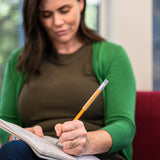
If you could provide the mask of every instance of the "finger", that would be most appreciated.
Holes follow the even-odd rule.
[[[63,148],[70,149],[76,148],[78,143],[76,143],[76,140],[68,140],[70,141],[66,141],[61,144],[63,144]]]
[[[41,137],[45,136],[43,134],[42,128],[39,126],[33,126],[35,127],[25,128],[25,129],[35,134],[40,137]]]
[[[86,141],[83,139],[78,140],[80,139],[78,139],[76,140],[68,141],[63,143],[63,148],[64,152],[72,155],[79,156],[85,153],[85,151],[86,147],[85,149]]]
[[[58,123],[60,124],[56,124],[55,127],[56,134],[58,137],[61,136],[62,132],[62,124]]]
[[[43,137],[44,136],[43,132],[42,127],[37,125],[38,126],[34,126],[33,128],[34,134],[35,134],[40,137]]]
[[[31,128],[24,128],[27,130],[33,133],[34,133],[33,127],[29,127]]]
[[[74,139],[77,139],[78,138],[78,134],[76,129],[75,131],[65,132],[62,133],[60,137],[61,142],[70,141]]]
[[[84,125],[82,121],[78,120],[74,120],[72,121],[68,121],[64,123],[63,122],[62,128],[63,132],[68,132],[69,131],[76,130],[76,129],[84,127]]]
[[[74,139],[82,138],[87,136],[87,132],[85,128],[83,127],[84,128],[79,128],[71,131],[65,132],[62,133],[60,138],[62,142],[69,141],[70,141]]]

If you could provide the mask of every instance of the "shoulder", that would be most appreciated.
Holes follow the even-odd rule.
[[[125,52],[125,51],[122,46],[108,41],[99,41],[101,42],[97,42],[93,43],[93,52],[96,53],[102,54],[104,55],[108,54],[112,55],[110,54],[114,55],[112,54],[117,54],[121,52]]]
[[[106,74],[110,73],[111,70],[115,69],[115,73],[117,70],[117,68],[124,68],[122,69],[126,70],[126,68],[130,69],[131,71],[132,69],[129,58],[126,52],[123,48],[123,47],[117,44],[106,41],[100,41],[102,42],[97,42],[93,43],[93,49],[92,54],[93,52],[92,59],[93,68],[95,72],[96,73],[100,75]]]
[[[7,64],[6,69],[11,71],[12,69],[12,72],[18,72],[16,70],[19,57],[21,54],[23,50],[23,48],[19,48],[15,50],[11,53],[11,54],[8,60]]]
[[[10,74],[14,76],[14,77],[18,74],[16,73],[20,74],[17,72],[17,65],[19,57],[23,50],[23,48],[19,48],[17,49],[11,53],[11,54],[6,65],[5,74]]]
[[[113,48],[111,49],[116,48],[121,46],[117,44],[109,41],[103,40],[105,41],[101,41],[95,42],[94,41],[93,46],[98,47],[104,47],[111,48]]]
[[[17,63],[18,59],[21,54],[23,50],[23,48],[18,48],[12,52],[9,58],[9,61],[13,63]]]
[[[93,43],[93,59],[96,59],[102,61],[100,60],[105,61],[103,60],[112,61],[114,58],[114,60],[118,59],[116,60],[123,59],[128,59],[128,56],[126,52],[122,46],[108,41],[99,41],[101,42],[97,42]]]

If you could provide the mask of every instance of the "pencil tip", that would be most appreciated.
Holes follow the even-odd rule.
[[[57,146],[59,142],[59,139],[56,143]]]

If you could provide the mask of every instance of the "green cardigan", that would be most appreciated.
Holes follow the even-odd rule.
[[[109,80],[109,83],[103,92],[104,104],[104,117],[105,125],[103,129],[110,133],[113,140],[113,145],[109,153],[121,151],[125,156],[128,160],[132,160],[132,141],[134,137],[135,133],[135,122],[134,118],[135,112],[135,100],[136,94],[134,74],[133,73],[132,68],[126,53],[122,47],[115,44],[108,42],[105,41],[101,42],[97,42],[93,44],[93,52],[92,61],[93,69],[100,83],[106,78]],[[21,48],[12,53],[7,64],[4,77],[1,96],[0,107],[0,118],[5,120],[16,124],[22,126],[21,121],[17,112],[17,101],[22,87],[24,83],[22,76],[19,71],[16,70],[17,60],[23,49]],[[8,141],[9,134],[4,131],[0,129],[0,142],[3,144]]]

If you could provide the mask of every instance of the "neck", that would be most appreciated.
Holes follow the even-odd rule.
[[[84,43],[82,41],[78,40],[75,40],[73,41],[61,43],[54,43],[54,44],[56,48],[58,53],[63,54],[70,54],[74,52],[80,48]]]

